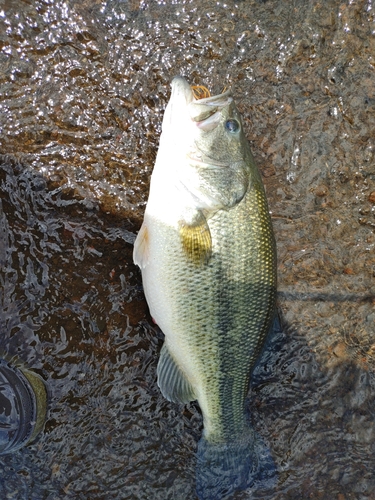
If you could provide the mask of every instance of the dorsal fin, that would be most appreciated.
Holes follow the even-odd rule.
[[[189,381],[185,377],[180,369],[172,358],[165,343],[161,350],[160,356],[157,368],[158,385],[164,397],[170,401],[178,403],[186,403],[196,399],[193,388]]]

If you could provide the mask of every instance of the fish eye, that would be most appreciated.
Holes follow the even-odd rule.
[[[233,119],[229,119],[225,122],[225,126],[226,130],[232,133],[234,133],[238,131],[240,127],[240,125],[238,121]]]

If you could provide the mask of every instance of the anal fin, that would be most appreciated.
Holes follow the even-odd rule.
[[[193,388],[189,381],[186,378],[171,356],[165,343],[161,350],[160,357],[157,368],[158,385],[164,397],[170,401],[178,403],[187,403],[196,399]]]

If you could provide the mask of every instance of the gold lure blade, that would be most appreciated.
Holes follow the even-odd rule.
[[[196,85],[198,86],[191,86],[193,92],[194,98],[198,100],[201,99],[210,97],[210,92],[205,86],[201,85]]]

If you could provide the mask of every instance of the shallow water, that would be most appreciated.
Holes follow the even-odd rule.
[[[45,430],[35,443],[16,453],[0,458],[1,498],[30,499],[82,498],[171,499],[194,498],[195,450],[203,426],[197,405],[178,406],[164,400],[156,385],[156,364],[163,337],[148,316],[137,268],[131,263],[132,243],[140,225],[171,79],[178,73],[217,92],[232,84],[255,158],[264,176],[278,244],[279,258],[279,303],[285,330],[273,334],[256,370],[249,403],[255,428],[269,443],[281,476],[273,491],[249,491],[236,494],[235,499],[373,499],[375,490],[374,379],[375,329],[375,207],[375,2],[367,1],[206,1],[4,1],[0,1],[0,250],[1,350],[8,359],[16,359],[39,373],[47,383],[51,399]]]

